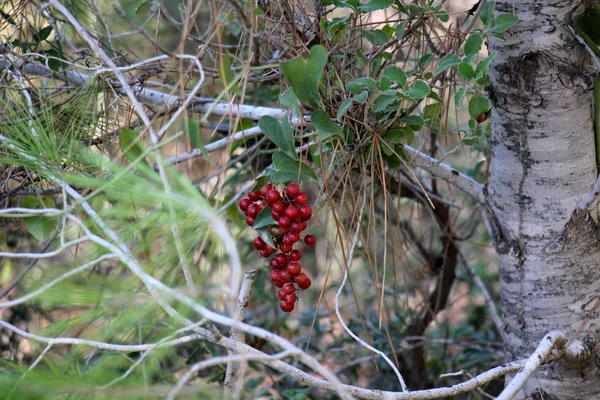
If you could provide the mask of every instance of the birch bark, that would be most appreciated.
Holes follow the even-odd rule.
[[[571,337],[589,316],[589,320],[577,337],[597,349],[600,333],[600,312],[591,313],[600,293],[600,244],[596,210],[583,214],[575,213],[577,204],[589,194],[597,177],[593,125],[591,78],[586,66],[589,61],[584,49],[568,30],[574,17],[583,12],[584,2],[568,0],[497,0],[496,12],[515,13],[520,21],[504,34],[506,41],[492,36],[489,40],[489,51],[497,51],[497,56],[490,68],[492,111],[492,153],[491,176],[486,189],[487,199],[496,227],[496,245],[499,257],[504,327],[504,340],[507,358],[513,360],[529,356],[546,332],[558,330]],[[597,355],[576,368],[563,360],[541,370],[528,383],[520,394],[521,398],[600,399],[600,378]]]

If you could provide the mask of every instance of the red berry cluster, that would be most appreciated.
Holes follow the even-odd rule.
[[[300,235],[307,227],[307,222],[312,216],[312,209],[308,204],[308,196],[305,192],[301,192],[299,186],[293,183],[288,185],[282,192],[273,187],[272,183],[268,183],[258,191],[250,192],[247,198],[242,198],[239,203],[239,208],[246,214],[246,223],[253,227],[256,216],[267,206],[272,207],[271,216],[278,223],[266,227],[280,251],[268,262],[271,268],[270,279],[279,288],[280,308],[286,312],[291,312],[297,299],[296,293],[297,287],[304,290],[310,287],[311,281],[301,270],[300,260],[302,256],[301,251],[293,248],[296,243],[300,242]],[[261,256],[267,258],[276,253],[277,249],[267,244],[259,235],[253,242],[254,247],[259,251]],[[316,245],[316,237],[312,235],[304,235],[304,244],[311,246]]]

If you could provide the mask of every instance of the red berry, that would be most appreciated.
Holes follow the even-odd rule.
[[[267,198],[267,203],[271,206],[272,206],[279,201],[281,197],[279,191],[274,189],[272,189],[267,192],[266,200]]]
[[[289,262],[289,260],[287,256],[285,254],[281,253],[274,257],[276,258],[273,259],[277,260],[277,264],[282,268],[287,266]]]
[[[281,216],[282,215],[278,213],[274,210],[272,210],[271,214],[272,218],[276,221],[280,221],[279,220]]]
[[[302,230],[306,230],[308,225],[307,222],[302,222],[302,226],[303,226]]]
[[[286,269],[288,273],[292,276],[298,276],[301,272],[301,266],[299,263],[295,262],[290,262]]]
[[[269,254],[269,256],[276,252],[276,248],[269,246],[271,245],[266,245],[265,252],[266,250]]]
[[[251,200],[248,198],[242,198],[239,203],[239,209],[245,212],[250,204],[251,204]]]
[[[294,200],[295,203],[299,205],[302,205],[307,203],[308,201],[308,195],[304,192],[300,192],[296,197]]]
[[[294,294],[289,294],[284,297],[284,300],[288,303],[294,304],[297,300],[297,296]]]
[[[247,215],[246,220],[247,225],[252,226],[253,226],[254,222],[255,219],[249,216],[248,217]]]
[[[283,288],[278,291],[278,296],[280,299],[281,300],[285,300],[285,298],[288,294],[285,292]],[[285,288],[285,285],[284,286]]]
[[[292,277],[290,273],[285,269],[281,269],[283,270],[280,270],[280,276],[279,280],[284,283],[288,283],[292,281]]]
[[[280,277],[280,271],[278,270],[272,270],[270,274],[270,280],[274,282],[279,281]]]
[[[283,286],[282,291],[284,291],[286,295],[291,294],[293,294],[295,291],[296,290],[293,284],[291,283],[287,283]]]
[[[256,250],[261,250],[265,249],[266,245],[266,244],[263,239],[259,236],[260,237],[255,238],[253,242],[253,245]]]
[[[286,235],[286,237],[291,243],[295,243],[299,241],[300,240],[300,236],[299,234],[294,232],[291,232]]]
[[[291,228],[292,232],[299,233],[301,233],[302,232],[304,227],[302,222],[294,221],[293,223],[292,221]]]
[[[312,210],[310,206],[306,205],[302,205],[299,210],[299,214],[302,220],[305,221],[309,220],[312,216]]]
[[[281,230],[282,234],[286,234],[290,232],[291,231],[291,227],[284,227],[286,228],[281,227]]]
[[[267,249],[262,249],[264,250],[260,250],[259,253],[262,257],[266,258],[270,257],[272,253]]]
[[[307,289],[311,286],[311,282],[309,278],[303,273],[300,273],[299,275],[294,278],[294,282],[303,290]]]
[[[254,192],[249,192],[248,196],[251,201],[255,202],[261,200],[261,193],[258,191]]]
[[[280,227],[283,228],[287,228],[291,227],[292,222],[290,218],[289,218],[284,215],[283,215],[279,218],[278,222]]]
[[[275,211],[281,214],[282,213],[284,213],[286,207],[284,202],[278,201],[272,206],[274,211]]]
[[[299,261],[302,257],[302,255],[300,251],[296,249],[294,250],[292,250],[289,255],[290,259],[295,262]]]
[[[313,235],[307,235],[304,237],[304,241],[306,245],[310,246],[314,246],[316,243],[316,237]]]
[[[296,206],[290,205],[285,210],[285,215],[291,220],[293,220],[298,216],[299,212],[298,208]]]
[[[270,225],[268,228],[269,233],[274,237],[277,238],[281,237],[283,233],[280,227],[276,225]]]
[[[280,288],[286,283],[281,281],[282,280],[276,280],[278,281],[273,281],[273,283],[274,283],[276,287]]]
[[[268,183],[262,187],[259,191],[261,195],[262,198],[265,198],[270,190],[272,189],[272,184],[270,183]]]
[[[280,303],[280,307],[282,311],[286,312],[290,313],[289,312],[293,311],[294,307],[294,305],[293,303],[289,303],[285,301],[281,301]]]
[[[290,198],[294,198],[299,194],[300,190],[298,185],[291,183],[293,184],[289,184],[286,189],[286,193]]]
[[[279,246],[280,249],[282,253],[288,253],[292,250],[293,246],[291,243],[282,242]]]
[[[259,213],[261,210],[259,205],[253,203],[248,206],[246,213],[247,216],[252,218],[256,218],[256,217]]]
[[[272,269],[277,269],[281,268],[281,267],[275,258],[274,258],[270,260],[269,264]]]
[[[261,212],[264,208],[265,208],[267,204],[266,202],[261,202],[263,203],[259,203],[259,208]]]

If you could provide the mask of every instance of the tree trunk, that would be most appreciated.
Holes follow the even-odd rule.
[[[499,259],[504,327],[503,333],[507,359],[514,360],[529,356],[546,333],[557,329],[570,337],[590,318],[576,337],[597,350],[600,333],[600,311],[592,312],[600,295],[600,242],[596,210],[592,214],[576,212],[576,205],[590,193],[597,176],[594,141],[591,81],[586,64],[589,60],[585,50],[567,28],[572,25],[573,18],[583,12],[584,2],[569,0],[497,0],[496,11],[516,14],[520,21],[504,34],[505,40],[490,36],[488,49],[498,53],[490,69],[492,109],[492,154],[491,177],[486,189],[489,206],[497,230],[495,238]],[[600,399],[600,379],[598,358],[592,357],[590,362],[577,368],[562,361],[541,369],[526,385],[519,398]]]

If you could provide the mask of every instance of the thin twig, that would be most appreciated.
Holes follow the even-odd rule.
[[[238,399],[243,382],[244,363],[237,363],[231,360],[227,364],[226,374],[224,382],[224,399]],[[249,303],[251,289],[257,275],[257,270],[252,270],[245,273],[237,303],[234,319],[236,321],[245,321],[247,307]],[[244,337],[243,332],[237,328],[236,324],[231,326],[230,334],[230,338],[235,341],[242,342]],[[233,359],[235,352],[230,349],[227,354]]]

